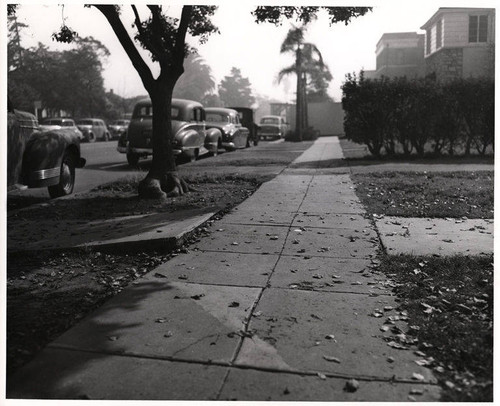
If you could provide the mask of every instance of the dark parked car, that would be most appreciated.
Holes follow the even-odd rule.
[[[109,123],[108,128],[112,139],[119,139],[122,134],[127,131],[128,126],[131,120],[121,119],[120,120],[116,120]]]
[[[8,110],[7,155],[7,180],[8,190],[13,190],[17,187],[27,187],[31,188],[48,187],[49,195],[53,198],[72,194],[75,182],[75,167],[82,168],[86,163],[80,153],[80,141],[77,135],[72,131],[64,128],[45,131],[41,130],[36,117],[32,114],[13,109],[9,102]]]
[[[201,104],[195,101],[179,99],[172,99],[171,115],[172,121],[172,129],[174,133],[173,146],[175,155],[184,157],[194,161],[204,149],[215,155],[222,138],[221,132],[215,128],[207,129],[205,122],[205,110]],[[130,165],[136,165],[140,157],[146,157],[152,154],[152,119],[153,113],[150,99],[145,99],[136,104],[126,135],[121,137],[118,143],[117,151],[127,153],[127,160]]]
[[[221,131],[222,137],[220,146],[229,151],[247,147],[249,132],[247,128],[242,126],[239,120],[239,116],[236,110],[225,108],[209,107],[205,109],[206,115],[207,128],[215,128]]]
[[[64,118],[45,118],[40,121],[40,128],[43,130],[51,130],[64,128],[73,131],[78,137],[82,141],[85,139],[82,133],[76,125],[74,120],[70,118],[62,117]]]
[[[259,138],[258,134],[259,126],[255,121],[254,110],[250,108],[244,107],[229,107],[232,109],[237,111],[239,116],[240,123],[245,127],[249,129],[249,135],[247,145],[248,147],[252,142],[256,147],[258,144]]]
[[[77,120],[77,125],[84,137],[86,141],[90,142],[94,142],[99,139],[100,140],[107,141],[111,139],[110,133],[104,121],[100,119],[90,118],[86,118]]]
[[[259,135],[261,139],[274,138],[284,138],[287,132],[289,127],[286,122],[284,117],[273,115],[269,115],[267,116],[263,116],[260,121],[260,126]]]

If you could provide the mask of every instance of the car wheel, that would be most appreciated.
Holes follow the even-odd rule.
[[[94,143],[96,140],[95,134],[93,133],[89,133],[87,136],[88,142],[90,143]]]
[[[259,142],[259,137],[255,137],[253,142],[255,147],[256,146],[257,146]]]
[[[111,139],[109,133],[105,133],[104,136],[104,141],[109,141]]]
[[[73,192],[75,181],[75,161],[73,157],[70,153],[66,152],[63,158],[60,171],[60,179],[58,185],[48,186],[48,191],[51,198],[55,198],[65,196],[70,194]]]
[[[130,166],[137,166],[139,159],[139,155],[135,153],[129,152],[125,155],[127,156],[127,161]]]

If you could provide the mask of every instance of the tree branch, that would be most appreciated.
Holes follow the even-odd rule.
[[[177,32],[175,45],[174,52],[176,62],[181,62],[181,67],[184,60],[185,54],[185,45],[187,32],[188,28],[191,18],[193,6],[183,6],[180,23]]]
[[[108,21],[119,41],[139,75],[145,87],[148,91],[154,85],[154,79],[150,69],[141,56],[125,28],[120,18],[118,13],[113,5],[95,4],[92,6],[97,8],[105,17]]]

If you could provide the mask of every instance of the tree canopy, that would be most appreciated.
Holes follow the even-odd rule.
[[[221,81],[218,88],[220,98],[226,106],[251,107],[255,102],[255,98],[252,94],[251,84],[248,78],[243,77],[239,68],[233,67],[231,70],[230,75],[225,76]]]
[[[174,89],[174,97],[179,98],[201,101],[207,96],[213,93],[216,84],[210,67],[203,58],[193,53],[187,57],[184,63],[184,72],[177,82]]]

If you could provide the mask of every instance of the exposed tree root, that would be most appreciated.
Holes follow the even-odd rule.
[[[200,191],[187,184],[188,183],[178,176],[177,172],[168,172],[160,178],[162,179],[157,179],[149,175],[139,183],[138,192],[140,198],[149,199],[165,199],[168,197],[174,197],[181,196],[190,191]]]

